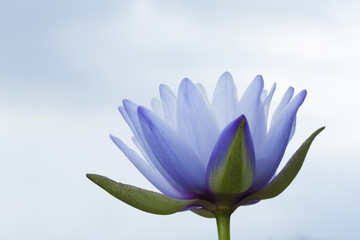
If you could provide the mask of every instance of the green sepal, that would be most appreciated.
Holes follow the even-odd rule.
[[[233,208],[234,209],[240,206],[254,201],[268,199],[278,196],[281,193],[287,188],[296,176],[301,168],[310,146],[315,138],[320,132],[324,130],[325,127],[320,128],[311,135],[300,147],[293,155],[282,170],[280,172],[266,187],[259,191],[247,197],[236,204]]]
[[[216,208],[213,204],[204,200],[196,199],[180,199],[174,198],[167,196],[151,191],[139,188],[129,185],[116,182],[106,177],[100,175],[94,174],[87,174],[86,176],[92,181],[113,196],[122,201],[140,210],[151,213],[155,214],[164,215],[172,214],[177,212],[181,210],[190,205],[195,205],[200,206],[211,209]]]
[[[191,210],[191,211],[200,216],[207,218],[215,218],[215,215],[211,212],[204,209],[193,209],[195,210]]]
[[[241,116],[232,124],[238,126],[234,137],[230,145],[226,156],[216,156],[214,164],[209,172],[208,180],[211,191],[217,194],[237,194],[246,191],[251,186],[254,175],[254,169],[255,155],[249,127],[245,117]],[[229,129],[230,129],[234,126],[228,125]],[[220,141],[222,136],[219,136]],[[227,132],[227,129],[223,130]]]

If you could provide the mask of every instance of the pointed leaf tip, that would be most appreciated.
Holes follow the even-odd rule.
[[[268,199],[275,197],[282,193],[290,184],[294,179],[302,166],[303,163],[309,149],[313,141],[318,134],[325,129],[325,127],[321,127],[312,134],[298,149],[293,155],[282,170],[280,172],[270,183],[261,190],[253,194],[242,200],[234,206],[235,209],[239,206],[250,202],[259,200]]]
[[[155,214],[166,215],[175,213],[183,209],[189,205],[208,206],[212,207],[211,204],[203,200],[195,199],[179,199],[166,196],[158,193],[128,185],[116,182],[106,177],[100,175],[94,174],[85,174],[89,179],[102,188],[110,194],[120,200],[136,208],[143,211]]]

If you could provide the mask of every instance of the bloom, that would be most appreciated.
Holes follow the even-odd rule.
[[[183,210],[191,210],[203,217],[217,217],[219,211],[231,214],[238,206],[252,204],[264,199],[271,198],[281,193],[293,180],[300,168],[312,141],[322,128],[309,137],[289,161],[282,171],[275,175],[288,144],[295,132],[296,114],[306,96],[306,89],[294,96],[294,89],[289,86],[268,124],[269,107],[277,84],[274,84],[268,93],[264,88],[263,78],[259,75],[252,81],[239,100],[237,96],[237,90],[230,73],[225,72],[218,81],[211,103],[208,99],[203,86],[186,78],[182,80],[176,96],[167,85],[160,85],[160,100],[154,98],[151,103],[152,109],[137,105],[129,100],[124,100],[119,110],[134,134],[133,141],[141,153],[141,156],[119,139],[111,135],[112,140],[135,166],[163,195],[116,182],[99,175],[89,174],[88,177],[111,194],[123,201],[142,210],[159,214],[169,214]]]

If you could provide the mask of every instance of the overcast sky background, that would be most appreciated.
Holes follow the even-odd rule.
[[[241,207],[233,214],[231,223],[232,239],[265,240],[322,240],[359,239],[358,227],[360,194],[360,156],[359,152],[360,132],[359,92],[360,60],[360,4],[356,1],[130,1],[63,0],[59,1],[37,0],[32,1],[0,0],[0,238],[12,240],[73,239],[175,239],[217,239],[215,221],[202,218],[188,211],[165,217],[147,214],[116,200],[86,178],[85,173],[98,173],[119,181],[149,189],[154,189],[131,164],[108,137],[109,132],[129,143],[132,135],[116,109],[126,97],[148,107],[151,98],[158,95],[158,85],[166,82],[175,92],[182,78],[187,77],[206,86],[208,95],[212,96],[218,77],[225,71],[231,71],[240,94],[257,74],[263,74],[267,90],[277,81],[277,88],[271,108],[272,112],[289,84],[297,91],[308,89],[308,97],[298,113],[297,131],[285,154],[285,161],[311,133],[321,126],[326,126],[326,130],[318,136],[311,148],[302,170],[289,188],[277,198],[264,201],[252,206]]]

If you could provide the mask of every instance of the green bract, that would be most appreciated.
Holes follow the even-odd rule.
[[[188,206],[193,205],[201,206],[210,210],[214,209],[215,207],[213,204],[204,200],[196,199],[189,200],[172,198],[155,192],[116,182],[106,177],[100,175],[92,174],[85,175],[92,181],[116,198],[140,210],[151,213],[156,214],[163,215],[167,215],[175,213],[180,211]]]
[[[246,191],[251,186],[254,175],[254,151],[252,147],[252,139],[244,139],[250,137],[248,133],[244,133],[249,131],[247,125],[245,130],[246,119],[242,118],[237,131],[229,147],[226,155],[220,156],[215,156],[214,162],[209,172],[209,182],[210,190],[215,193],[226,194],[237,194]],[[251,142],[251,146],[246,145]]]
[[[318,134],[325,129],[325,127],[321,127],[310,136],[300,147],[293,155],[285,166],[281,171],[266,187],[259,191],[247,197],[238,203],[234,206],[234,210],[239,206],[243,204],[249,203],[253,201],[268,199],[273,198],[277,196],[285,190],[290,184],[296,176],[301,168],[309,149],[313,141]]]

